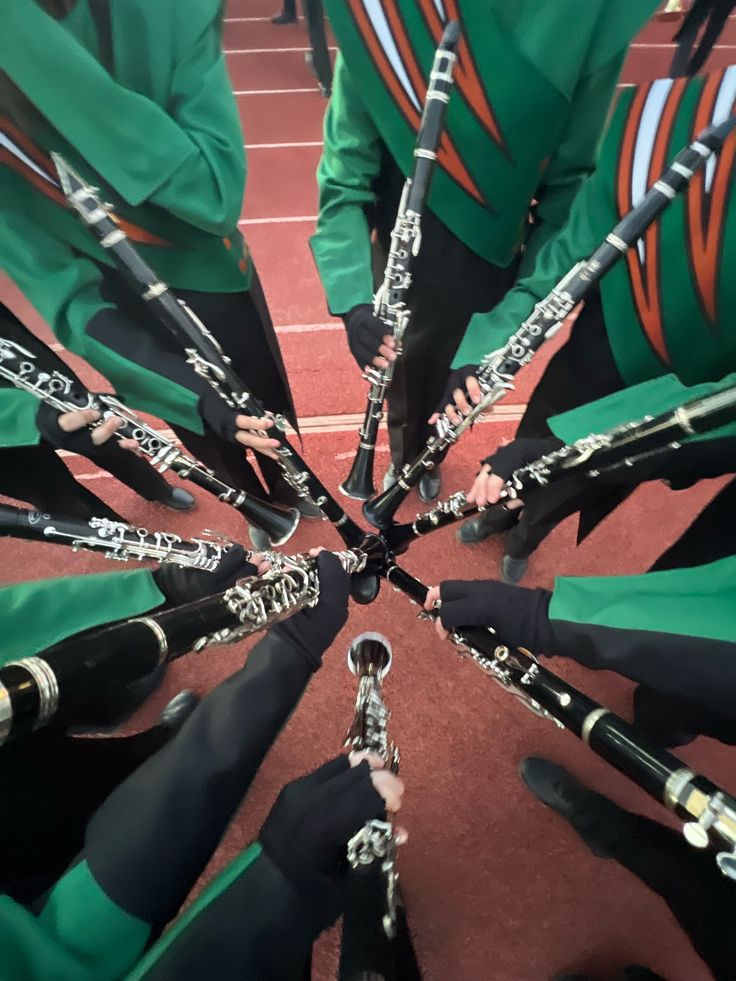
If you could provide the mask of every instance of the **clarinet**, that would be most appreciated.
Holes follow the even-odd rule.
[[[736,115],[719,125],[708,127],[687,147],[679,153],[666,171],[651,187],[638,205],[625,216],[588,259],[575,265],[542,301],[536,305],[531,315],[500,349],[487,355],[482,361],[477,378],[482,395],[481,399],[458,424],[453,424],[444,413],[436,424],[436,431],[420,455],[403,469],[396,482],[387,491],[363,505],[364,516],[375,527],[382,529],[390,525],[396,511],[411,489],[418,484],[423,474],[437,466],[451,446],[485,412],[514,388],[513,379],[520,368],[527,364],[542,344],[556,333],[573,310],[612,267],[644,233],[678,194],[687,188],[693,176],[719,149],[736,124]]]
[[[70,205],[111,257],[137,295],[149,304],[152,311],[184,350],[195,372],[205,379],[231,409],[256,417],[266,416],[266,410],[248,390],[232,368],[229,360],[214,337],[184,302],[178,299],[139,254],[101,200],[95,189],[86,184],[58,154],[52,154],[62,188]],[[275,415],[273,430],[258,432],[263,436],[277,439],[280,445],[276,452],[283,478],[299,496],[315,505],[335,526],[348,547],[360,545],[365,533],[345,512],[290,444],[285,434],[286,422],[283,416]]]
[[[282,564],[262,575],[241,579],[224,592],[157,613],[131,618],[123,622],[74,635],[36,655],[9,662],[0,669],[0,746],[49,724],[57,716],[67,724],[74,722],[74,709],[89,702],[98,687],[123,686],[192,650],[199,652],[211,646],[235,643],[319,602],[319,581],[316,558],[300,556],[281,556]],[[365,561],[365,554],[349,550],[335,553],[349,574],[360,570]]]
[[[208,537],[186,540],[171,532],[153,532],[106,518],[93,518],[88,521],[60,515],[54,515],[0,504],[0,536],[35,541],[41,541],[68,546],[75,552],[81,549],[101,553],[108,559],[122,561],[152,559],[162,564],[166,563],[208,572],[216,571],[225,552],[233,543],[228,539],[205,532]]]
[[[683,440],[696,435],[700,435],[736,421],[736,384],[712,394],[690,400],[669,411],[615,427],[603,433],[587,436],[544,456],[514,472],[509,483],[508,497],[520,497],[527,490],[542,487],[561,479],[582,474],[593,478],[681,448]]]
[[[37,362],[36,356],[15,342],[0,338],[0,376],[19,389],[30,393],[59,412],[63,413],[93,408],[100,413],[100,419],[87,427],[93,430],[113,415],[125,423],[114,434],[118,440],[135,439],[139,449],[161,474],[170,468],[181,478],[189,481],[240,512],[247,521],[266,533],[272,546],[282,545],[294,534],[300,518],[298,510],[266,502],[224,483],[209,469],[165,439],[161,433],[144,423],[135,413],[113,396],[86,392],[82,401],[75,397],[73,380],[56,370],[50,373],[41,369]]]
[[[348,843],[347,854],[351,872],[343,921],[339,981],[384,981],[395,976],[394,952],[391,942],[396,936],[398,898],[398,875],[396,871],[397,840],[390,821],[374,819],[366,824]],[[392,651],[389,641],[379,633],[366,632],[354,639],[347,656],[349,670],[359,679],[354,716],[343,745],[349,751],[364,751],[380,757],[391,772],[399,773],[400,751],[389,739],[387,730],[390,713],[383,698],[382,684],[392,665]]]
[[[458,22],[450,21],[445,28],[435,55],[414,154],[413,171],[405,182],[395,224],[391,234],[391,243],[383,281],[374,298],[374,313],[386,326],[386,333],[393,334],[397,358],[402,352],[402,340],[410,318],[407,299],[412,279],[411,266],[421,247],[421,220],[444,126],[444,120],[453,84],[453,74],[457,58],[456,49],[460,36]],[[370,386],[363,423],[359,433],[359,445],[350,473],[339,489],[345,496],[365,501],[375,495],[373,479],[375,449],[385,398],[393,377],[395,362],[382,369],[369,365],[363,376]]]
[[[571,731],[599,756],[634,782],[648,794],[684,820],[683,833],[689,845],[698,848],[717,848],[716,863],[724,875],[736,880],[736,800],[703,776],[692,771],[679,759],[652,741],[634,727],[540,665],[537,658],[528,651],[508,645],[491,628],[459,627],[450,633],[451,642],[482,671],[514,695],[533,713]],[[387,571],[387,580],[422,607],[428,593],[427,586],[393,564]],[[419,617],[433,619],[438,613],[421,613]]]
[[[692,436],[704,434],[736,421],[736,384],[705,397],[689,400],[672,410],[618,426],[599,434],[591,434],[548,454],[518,469],[512,474],[498,504],[488,506],[497,509],[505,506],[504,501],[525,496],[561,479],[583,475],[591,479],[632,466],[644,460],[665,455],[681,448],[683,441]],[[382,537],[391,551],[396,555],[401,554],[412,540],[471,517],[487,509],[468,504],[465,492],[456,492],[427,511],[417,514],[413,522],[395,525],[383,530]]]

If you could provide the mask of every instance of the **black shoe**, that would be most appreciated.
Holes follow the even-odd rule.
[[[418,489],[419,495],[422,501],[429,503],[437,499],[441,486],[441,474],[438,466],[422,475],[419,482]]]
[[[283,10],[282,12],[271,18],[271,23],[278,26],[297,22],[297,18],[295,13],[291,14]]]
[[[184,689],[171,699],[163,710],[158,720],[158,725],[173,731],[178,731],[200,702],[199,696],[194,692],[188,689]]]
[[[492,506],[487,510],[481,513],[476,517],[465,522],[456,533],[456,538],[464,544],[474,544],[483,541],[489,537],[506,531],[513,527],[518,521],[522,508],[511,510],[504,507]]]
[[[604,845],[591,834],[590,828],[606,828],[608,811],[612,813],[611,825],[615,825],[620,809],[608,799],[585,787],[561,765],[539,757],[525,757],[519,765],[518,772],[525,785],[537,799],[560,814],[575,830],[596,856],[605,858],[610,856]]]
[[[504,554],[500,564],[500,578],[505,583],[515,585],[524,577],[528,567],[528,558],[516,559]]]
[[[164,500],[159,503],[168,508],[179,511],[190,511],[194,509],[196,502],[192,494],[182,488],[176,487],[171,487],[170,495]]]

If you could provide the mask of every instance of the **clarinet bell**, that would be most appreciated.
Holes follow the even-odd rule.
[[[353,674],[359,677],[371,676],[381,680],[388,674],[392,664],[392,649],[390,643],[386,637],[379,633],[369,631],[361,634],[354,639],[347,654],[348,667]]]

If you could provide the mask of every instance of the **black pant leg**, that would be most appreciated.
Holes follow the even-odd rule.
[[[657,571],[706,564],[734,554],[736,550],[736,479],[730,481],[706,507],[679,539],[657,559],[650,571]]]
[[[0,449],[0,494],[31,504],[38,510],[50,513],[58,513],[85,520],[95,517],[104,517],[117,521],[126,520],[75,479],[50,445],[42,441],[37,446]]]
[[[619,815],[615,825],[606,829],[606,847],[609,854],[664,900],[702,958],[712,971],[716,981],[732,981],[736,974],[736,949],[731,942],[734,916],[736,912],[736,890],[734,882],[723,876],[716,866],[712,850],[700,851],[691,847],[681,834],[645,817],[617,808]]]
[[[398,467],[410,462],[420,453],[433,431],[426,421],[436,409],[446,387],[452,361],[472,315],[476,312],[490,309],[498,303],[513,283],[517,267],[516,263],[505,269],[483,262],[482,278],[466,283],[453,278],[432,280],[423,278],[415,282],[409,298],[410,320],[404,338],[402,357],[396,362],[391,387],[387,395],[389,439],[393,464]],[[386,259],[386,251],[377,242],[373,249],[374,277],[377,283],[382,282]],[[432,218],[429,234],[438,221]]]
[[[736,717],[729,717],[713,712],[705,705],[680,697],[664,693],[640,684],[634,691],[634,724],[661,744],[671,748],[689,743],[698,735],[709,736],[729,745],[736,745]]]
[[[572,328],[568,341],[552,358],[531,397],[516,434],[520,438],[541,438],[552,435],[547,422],[548,418],[610,394],[626,387],[617,367],[608,341],[600,295],[597,291],[586,302]]]
[[[159,726],[126,738],[79,738],[67,736],[55,729],[44,729],[20,741],[4,746],[0,755],[0,784],[5,789],[0,796],[0,821],[6,841],[13,844],[7,850],[0,877],[0,891],[25,904],[31,903],[48,890],[81,850],[88,820],[113,790],[147,759],[164,746],[171,736],[171,731]]]
[[[325,28],[324,12],[322,0],[303,0],[303,12],[306,20],[314,68],[318,80],[323,87],[329,91],[332,85],[332,67],[328,47]]]

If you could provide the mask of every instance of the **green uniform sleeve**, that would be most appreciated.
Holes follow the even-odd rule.
[[[557,577],[549,611],[556,652],[593,669],[608,669],[663,692],[698,702],[715,712],[734,717],[733,690],[736,655],[736,555],[703,566],[646,573],[642,575],[593,578]]]
[[[100,295],[101,274],[92,261],[76,255],[60,240],[24,214],[9,209],[0,214],[0,266],[34,305],[65,347],[84,358],[108,379],[122,399],[134,407],[202,434],[203,426],[198,411],[199,381],[184,359],[164,351],[155,351],[155,340],[145,328],[140,328],[140,338],[135,338],[134,325],[130,325],[131,334],[124,347],[132,353],[129,357],[91,337],[86,329],[93,317],[105,309],[113,309]],[[150,367],[132,358],[150,351]],[[192,389],[173,380],[174,376],[191,379]]]
[[[600,201],[601,192],[599,171],[588,179],[575,199],[569,218],[563,228],[540,249],[532,274],[520,280],[491,312],[474,314],[453,361],[453,367],[479,363],[485,355],[500,348],[531,314],[536,304],[545,297],[573,266],[590,254],[599,243],[589,217],[590,204]]]
[[[10,585],[0,588],[0,622],[4,628],[0,646],[0,665],[12,660],[33,655],[72,635],[92,627],[103,625],[153,609],[166,601],[151,573],[143,568],[138,570],[48,579]]]
[[[8,448],[37,445],[40,439],[40,434],[36,426],[35,419],[39,401],[32,394],[13,389],[2,388],[0,392],[0,447]]]
[[[0,898],[0,947],[2,954],[0,965],[0,981],[89,981],[117,981],[139,956],[150,936],[151,926],[130,917],[111,902],[97,884],[85,863],[80,863],[64,876],[54,888],[42,914],[38,917],[6,896]]]
[[[176,13],[173,60],[175,68],[166,109],[117,82],[71,34],[32,0],[18,0],[4,9],[4,28],[0,38],[0,66],[78,152],[132,207],[148,200],[198,228],[225,236],[238,224],[245,180],[245,160],[242,132],[220,42],[218,3],[198,4],[183,17]],[[156,57],[156,37],[151,37],[151,50],[140,57]],[[210,6],[210,19],[201,24],[201,13]]]
[[[373,184],[381,165],[380,137],[357,91],[342,57],[338,54],[331,98],[324,122],[324,147],[317,173],[319,192],[319,213],[316,233],[309,241],[325,292],[330,312],[336,315],[345,313],[358,304],[373,303],[373,285],[371,259],[370,232],[364,208],[375,200]]]
[[[594,171],[603,132],[625,55],[623,51],[606,65],[580,81],[571,104],[567,124],[555,153],[546,170],[537,194],[537,224],[526,242],[520,270],[520,279],[531,275],[540,249],[566,223],[574,201],[585,181]]]
[[[620,425],[641,420],[645,415],[653,416],[670,411],[688,401],[716,393],[736,384],[736,373],[731,373],[716,383],[705,383],[689,387],[682,384],[675,375],[671,374],[641,383],[549,419],[548,423],[554,434],[566,443],[571,443],[592,433],[600,433]],[[683,438],[690,442],[706,439],[736,436],[736,422],[714,430],[707,434]]]

